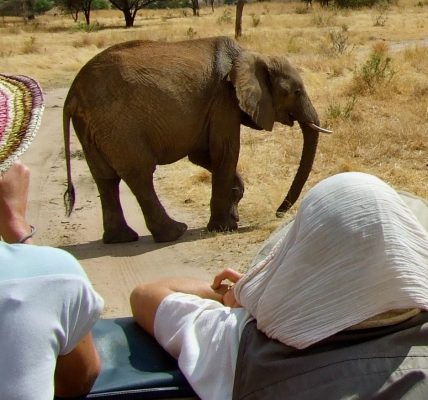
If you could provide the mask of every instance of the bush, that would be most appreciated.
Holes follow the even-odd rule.
[[[97,22],[87,24],[83,22],[78,22],[74,27],[75,30],[77,31],[81,31],[89,33],[98,31],[104,27],[99,23]]]
[[[381,26],[381,27],[385,26],[387,20],[387,16],[386,14],[388,10],[388,4],[385,0],[381,2],[377,3],[375,7],[377,12],[374,16],[373,19],[373,26]]]
[[[354,8],[367,7],[371,7],[379,1],[380,0],[335,0],[335,5],[341,8]]]
[[[326,26],[335,25],[335,18],[334,14],[330,12],[320,11],[321,12],[317,12],[313,13],[312,17],[312,21],[315,26],[322,27]]]
[[[48,11],[54,7],[54,2],[51,0],[36,0],[34,4],[34,10],[37,14],[41,14],[47,11]]]
[[[40,47],[36,37],[32,36],[29,39],[24,42],[23,50],[23,54],[35,54],[40,52]]]
[[[91,4],[91,9],[96,10],[103,10],[108,9],[110,8],[109,3],[107,0],[93,0]]]
[[[364,92],[374,93],[378,87],[389,84],[396,72],[393,68],[391,64],[392,59],[387,54],[387,50],[379,51],[375,49],[374,50],[361,68],[356,70],[354,74],[354,90],[359,93],[366,93]]]
[[[259,16],[254,13],[251,14],[252,21],[252,25],[253,27],[257,27],[260,23],[261,21]]]
[[[219,24],[231,24],[233,21],[233,19],[231,11],[229,9],[225,9],[222,16],[218,17],[217,22]]]
[[[341,54],[345,54],[350,52],[350,45],[349,40],[348,29],[347,25],[342,25],[341,30],[330,30],[328,36],[329,34],[329,38],[331,45],[331,52],[336,55]]]
[[[353,112],[356,101],[356,95],[352,95],[350,99],[343,105],[338,103],[329,104],[327,111],[327,118],[331,120],[338,119],[350,119],[352,116],[352,112]]]
[[[308,14],[309,12],[309,8],[307,6],[299,5],[297,7],[296,5],[295,12],[297,14]]]
[[[144,8],[151,9],[170,9],[185,8],[190,7],[190,3],[186,0],[159,0],[150,3],[145,6]]]
[[[186,33],[187,37],[191,40],[195,38],[197,34],[197,32],[191,27],[189,27]]]

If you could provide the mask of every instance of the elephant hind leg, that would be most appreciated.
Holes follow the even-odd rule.
[[[154,241],[159,242],[167,242],[176,240],[184,234],[187,229],[187,225],[183,223],[176,221],[169,217],[159,200],[155,191],[153,183],[153,177],[154,167],[150,169],[142,167],[137,171],[129,171],[122,176],[124,180],[128,185],[133,193],[136,197],[143,212],[146,224],[153,237]]]
[[[131,228],[127,225],[120,202],[119,191],[120,177],[106,179],[98,177],[94,178],[99,190],[103,213],[103,223],[104,227],[103,242],[107,244],[116,243],[120,243],[136,241],[139,239],[139,235]]]
[[[86,138],[92,136],[86,133],[86,123],[75,115],[73,118],[73,124],[76,132],[82,145],[86,160],[99,192],[102,208],[104,233],[103,234],[103,243],[118,243],[136,241],[139,237],[137,233],[127,225],[123,212],[119,196],[119,186],[121,179],[115,171],[104,158],[93,143],[88,142]]]

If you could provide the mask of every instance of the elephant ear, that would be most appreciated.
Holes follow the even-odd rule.
[[[248,114],[257,125],[264,130],[271,131],[275,120],[275,116],[272,95],[270,89],[268,65],[262,57],[254,53],[243,51],[239,55],[235,61],[230,72],[230,79],[235,88],[236,93],[241,110]]]

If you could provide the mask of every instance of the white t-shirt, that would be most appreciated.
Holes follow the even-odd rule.
[[[94,290],[79,263],[69,254],[61,250],[47,247],[15,244],[11,245],[0,242],[0,399],[5,400],[45,400],[52,399],[54,395],[54,372],[58,355],[68,354],[90,330],[99,317],[103,307],[103,300]]]
[[[181,293],[173,293],[165,298],[158,308],[155,319],[154,331],[157,341],[174,357],[178,360],[178,365],[186,378],[199,397],[203,400],[219,399],[224,400],[231,399],[240,338],[245,325],[252,318],[244,308],[229,308],[216,301],[201,298],[197,296]]]

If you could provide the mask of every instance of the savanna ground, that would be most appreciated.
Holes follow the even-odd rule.
[[[112,44],[132,39],[179,40],[220,35],[234,36],[234,6],[221,6],[214,9],[202,8],[200,17],[191,17],[191,10],[140,10],[133,29],[125,29],[122,14],[114,10],[93,12],[89,33],[82,23],[74,23],[69,16],[50,15],[40,16],[30,23],[10,18],[0,19],[0,71],[33,76],[40,81],[48,100],[44,124],[33,148],[28,154],[30,165],[39,168],[33,190],[35,199],[29,212],[41,226],[39,241],[65,248],[77,256],[88,272],[96,287],[107,300],[106,315],[128,314],[127,295],[137,281],[168,274],[174,267],[179,275],[182,268],[192,267],[195,276],[214,273],[226,265],[244,270],[263,240],[284,221],[275,218],[275,211],[287,192],[299,161],[302,139],[298,126],[291,128],[277,124],[272,132],[257,132],[243,127],[239,169],[245,181],[246,191],[240,206],[240,230],[235,233],[218,234],[208,233],[203,229],[209,219],[210,175],[186,160],[159,168],[156,174],[156,184],[161,200],[171,215],[189,225],[189,232],[177,243],[156,246],[146,234],[136,244],[107,246],[99,242],[102,233],[100,208],[96,190],[81,154],[78,142],[74,139],[72,168],[78,197],[76,210],[70,219],[65,218],[62,203],[66,168],[62,154],[61,109],[66,90],[80,67],[94,55]],[[321,135],[315,163],[304,192],[323,178],[342,171],[365,171],[379,176],[398,189],[411,192],[428,199],[428,0],[400,0],[393,4],[355,10],[339,10],[332,7],[322,9],[317,2],[308,10],[303,2],[284,3],[266,2],[246,5],[244,9],[242,45],[260,53],[286,55],[299,70],[324,127],[334,130],[333,135]],[[144,222],[135,202],[123,187],[129,223],[141,233]],[[297,209],[295,205],[286,219],[291,218]],[[151,266],[156,271],[148,273]]]

